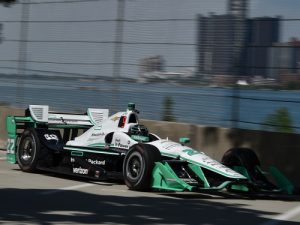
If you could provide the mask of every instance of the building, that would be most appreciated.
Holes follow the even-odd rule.
[[[160,72],[164,71],[165,62],[162,56],[158,55],[158,56],[149,57],[141,59],[139,63],[139,71],[140,75],[142,75],[146,73],[153,72]]]
[[[2,43],[3,35],[2,31],[3,29],[3,25],[4,24],[0,23],[0,45]]]
[[[291,72],[294,73],[300,74],[300,40],[296,38],[292,38],[289,43],[290,47],[291,45],[292,53],[292,63]]]
[[[269,50],[274,44],[279,42],[280,34],[280,17],[275,18],[271,17],[260,17],[258,18],[252,18],[247,20],[246,47],[245,45],[246,57],[246,74],[250,76],[257,76],[268,77],[269,71],[272,68],[269,68]]]
[[[223,15],[217,15],[211,14],[208,16],[199,16],[198,21],[198,41],[197,39],[198,63],[197,72],[200,77],[214,80],[216,76],[227,76],[244,77],[242,76],[250,77],[257,76],[265,78],[273,78],[274,76],[269,77],[272,72],[269,66],[270,60],[270,47],[279,42],[280,36],[280,17],[269,17],[247,18],[248,12],[248,0],[228,0],[227,14]]]
[[[240,65],[243,53],[245,27],[241,24],[241,20],[234,15],[215,15],[211,14],[209,17],[199,16],[198,21],[198,51],[199,55],[198,60],[198,72],[201,76],[224,75],[240,75]]]
[[[229,0],[227,4],[227,13],[233,15],[234,15],[241,18],[247,18],[248,16],[248,0]]]
[[[204,16],[200,15],[198,18],[198,38],[197,42],[198,60],[198,65],[197,72],[200,77],[205,78],[211,78],[217,76],[239,76],[244,74],[243,68],[240,66],[245,60],[245,52],[244,50],[246,34],[246,19],[248,7],[248,0],[229,0],[228,3],[227,14],[223,15],[216,15],[211,13],[209,16]]]
[[[269,52],[269,72],[268,76],[272,78],[277,79],[282,83],[287,83],[291,81],[300,80],[300,40],[293,38],[289,42],[285,43],[277,43],[270,47]]]

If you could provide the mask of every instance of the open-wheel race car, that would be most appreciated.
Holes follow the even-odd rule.
[[[211,158],[204,153],[185,146],[189,138],[181,138],[180,143],[166,139],[162,139],[156,135],[149,132],[147,128],[139,123],[138,112],[135,108],[135,104],[129,103],[126,111],[117,113],[109,117],[109,109],[97,109],[89,108],[84,115],[50,112],[47,105],[30,105],[25,112],[25,116],[7,116],[7,132],[8,136],[7,151],[7,160],[12,163],[18,163],[22,171],[29,172],[40,170],[72,175],[98,180],[123,180],[130,189],[141,191],[154,189],[176,191],[193,191],[216,190],[224,189],[242,191],[283,191],[293,193],[293,186],[277,169],[273,168],[272,172],[278,182],[276,186],[268,180],[260,168],[260,164],[254,152],[248,149],[232,149],[226,152],[221,163]]]

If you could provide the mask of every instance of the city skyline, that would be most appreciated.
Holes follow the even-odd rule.
[[[80,43],[28,43],[28,61],[73,62],[87,62],[94,65],[68,65],[44,63],[28,63],[27,68],[34,70],[53,70],[71,73],[82,73],[108,76],[112,76],[112,65],[106,64],[113,61],[113,56],[115,37],[115,24],[108,21],[116,19],[116,1],[111,0],[92,3],[69,3],[67,7],[62,4],[35,4],[30,7],[30,20],[41,20],[45,21],[58,20],[64,21],[77,20],[108,20],[107,24],[103,23],[69,24],[65,25],[61,23],[52,24],[34,23],[29,23],[29,34],[28,39],[33,40],[88,40],[100,42],[112,42],[105,45],[99,43],[88,44]],[[163,19],[163,22],[128,23],[125,25],[124,42],[163,43],[183,43],[183,45],[124,45],[122,49],[122,63],[127,64],[121,67],[121,76],[138,77],[138,66],[131,65],[137,65],[140,59],[158,55],[162,55],[166,61],[166,68],[170,71],[178,71],[195,67],[197,54],[195,50],[196,36],[196,16],[200,14],[207,15],[211,12],[221,15],[227,12],[227,0],[209,1],[209,2],[189,0],[184,2],[165,0],[163,1],[126,1],[125,16],[126,20],[140,20]],[[20,24],[5,21],[20,21],[20,3],[7,8],[0,6],[0,20],[3,24],[4,41],[0,46],[0,51],[6,54],[0,54],[0,60],[11,59],[18,59],[19,43],[12,40],[19,40]],[[298,12],[295,10],[300,3],[294,0],[277,0],[267,1],[249,0],[249,17],[264,16],[275,16],[280,15],[285,19],[297,19]],[[294,28],[300,26],[300,21],[284,21],[281,40],[286,41],[293,36],[300,37],[299,30]],[[1,65],[13,66],[10,64],[1,62]],[[175,18],[179,21],[166,21]],[[191,19],[187,21],[181,19]],[[6,71],[2,68],[1,72]],[[10,72],[13,70],[5,70]]]

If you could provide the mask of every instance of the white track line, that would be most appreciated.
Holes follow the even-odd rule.
[[[59,188],[60,189],[55,189],[47,191],[41,193],[41,195],[48,195],[57,193],[69,190],[76,190],[92,186],[96,185],[92,183],[86,183],[84,184],[76,185],[67,187]]]
[[[275,217],[271,218],[271,220],[265,223],[261,224],[262,225],[276,225],[285,221],[289,219],[293,218],[299,214],[300,214],[300,205],[286,212]]]

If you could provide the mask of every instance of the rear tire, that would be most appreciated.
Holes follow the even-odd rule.
[[[41,145],[39,139],[35,130],[33,129],[28,129],[23,132],[23,133],[21,137],[17,152],[17,161],[22,171],[27,172],[34,172],[36,169],[39,157],[40,157],[40,151]]]
[[[161,160],[161,155],[159,151],[154,146],[148,145],[137,144],[132,147],[128,152],[125,157],[123,165],[123,174],[125,183],[129,189],[137,191],[145,191],[150,189],[151,183],[151,179],[152,171],[154,167],[155,163]]]

